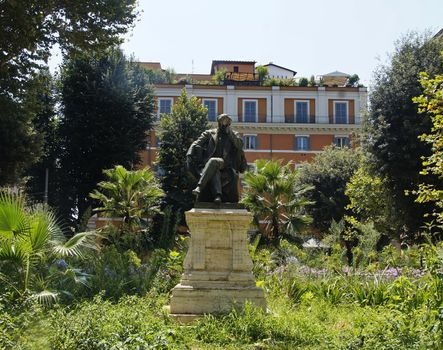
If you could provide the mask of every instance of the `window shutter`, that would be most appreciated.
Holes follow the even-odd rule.
[[[297,138],[298,137],[294,136],[294,140],[293,149],[296,150],[297,150]]]
[[[258,135],[254,137],[255,139],[255,149],[258,149],[259,148],[258,143]]]
[[[310,137],[307,137],[307,150],[310,150],[311,149],[310,144]]]

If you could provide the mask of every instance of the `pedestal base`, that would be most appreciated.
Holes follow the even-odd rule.
[[[181,322],[190,322],[200,315],[209,314],[229,313],[233,308],[241,309],[247,300],[263,309],[267,309],[263,290],[255,285],[255,281],[252,271],[252,263],[247,246],[247,233],[251,220],[251,214],[243,209],[194,209],[185,213],[191,234],[189,250],[184,263],[184,271],[181,282],[173,288],[170,307],[171,316]]]
[[[217,314],[228,313],[234,309],[241,309],[244,305],[246,301],[250,302],[261,308],[266,309],[266,303],[263,290],[257,287],[240,287],[210,288],[194,287],[180,284],[173,288],[173,297],[171,301],[171,310],[175,314]]]

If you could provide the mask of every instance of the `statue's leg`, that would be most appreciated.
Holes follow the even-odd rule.
[[[214,193],[214,195],[221,195],[221,188],[220,169],[223,169],[224,162],[222,158],[210,158],[203,169],[201,177],[198,183],[198,187],[203,190],[209,182],[211,186],[211,189]]]
[[[228,169],[223,173],[222,180],[222,186],[223,200],[227,202],[236,203],[239,201],[239,197],[238,186],[239,175],[232,169]]]

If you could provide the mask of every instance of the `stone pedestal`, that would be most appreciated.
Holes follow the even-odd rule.
[[[263,290],[255,286],[255,279],[252,273],[252,264],[247,245],[247,233],[251,220],[251,214],[243,209],[193,209],[185,214],[191,234],[189,250],[184,262],[184,272],[182,276],[181,283],[173,288],[170,306],[170,315],[182,321],[195,318],[200,315],[212,313],[228,313],[234,308],[241,309],[247,299],[263,309],[267,308]]]

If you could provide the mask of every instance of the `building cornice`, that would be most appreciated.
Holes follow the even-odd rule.
[[[348,134],[360,132],[361,126],[358,124],[336,124],[302,123],[250,123],[234,122],[232,125],[232,129],[240,133],[249,133],[272,134],[293,134],[305,132],[309,134]],[[153,123],[156,130],[161,130],[160,122]],[[209,122],[210,128],[217,128],[217,123],[215,122]]]
[[[279,123],[233,123],[232,128],[236,131],[242,133],[249,132],[253,132],[271,134],[293,134],[295,133],[306,132],[310,134],[328,134],[343,133],[347,134],[360,131],[360,125],[352,124],[340,125],[342,124],[315,124]],[[216,128],[216,122],[211,125]]]

